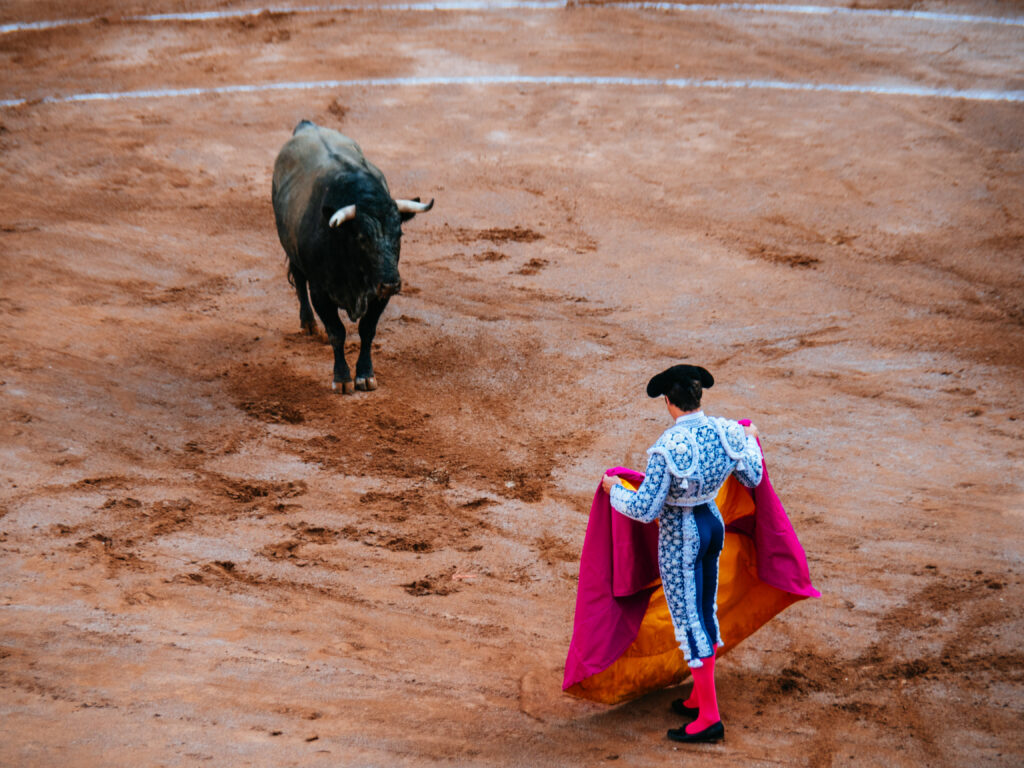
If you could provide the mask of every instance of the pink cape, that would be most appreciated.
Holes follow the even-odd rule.
[[[608,496],[599,484],[594,496],[581,556],[573,635],[566,660],[563,690],[606,669],[624,653],[636,639],[652,593],[657,588],[660,578],[657,562],[657,525],[640,523],[612,510]],[[758,578],[768,585],[802,598],[821,596],[811,583],[805,555],[787,515],[770,482],[766,465],[762,481],[753,492],[755,512],[732,522],[727,529],[752,537],[756,546]],[[636,487],[642,482],[644,474],[621,467],[614,467],[607,474],[619,475]]]

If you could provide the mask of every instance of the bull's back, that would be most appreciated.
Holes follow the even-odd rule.
[[[347,171],[369,168],[379,174],[378,170],[366,161],[359,146],[351,139],[336,131],[319,126],[309,121],[302,121],[296,128],[291,139],[283,147],[276,158],[273,175],[272,200],[279,237],[286,252],[292,258],[296,257],[303,238],[302,225],[307,218],[315,221],[320,211],[311,212],[311,207],[319,208],[320,200],[313,198],[321,193],[329,179]]]

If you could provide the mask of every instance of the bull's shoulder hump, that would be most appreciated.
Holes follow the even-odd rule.
[[[328,179],[354,172],[368,174],[377,180],[389,194],[387,182],[382,171],[365,158],[359,145],[352,139],[332,129],[322,127],[305,120],[296,129],[295,133],[282,149],[275,163],[274,176],[275,183],[285,187],[301,178],[311,178]]]
[[[302,131],[293,136],[284,146],[278,156],[276,166],[281,169],[294,169],[306,173],[313,173],[329,170],[340,163],[352,163],[342,146],[324,141],[319,131]]]
[[[335,153],[350,161],[362,161],[364,157],[361,148],[353,139],[335,130],[319,126],[314,126],[316,129],[315,134],[325,150]]]

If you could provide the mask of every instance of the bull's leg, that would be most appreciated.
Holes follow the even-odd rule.
[[[345,359],[344,349],[346,333],[343,323],[340,319],[336,305],[328,298],[314,292],[312,296],[312,303],[316,313],[324,324],[334,353],[334,365],[332,389],[337,390],[340,383],[343,394],[350,394],[354,392],[354,387],[349,367]]]
[[[308,335],[316,335],[317,330],[313,311],[310,305],[306,276],[294,263],[290,263],[289,266],[290,275],[295,288],[300,308],[300,326]]]
[[[388,302],[388,298],[380,299],[375,298],[370,303],[366,313],[359,323],[360,351],[356,366],[356,373],[355,388],[362,390],[371,391],[377,389],[377,383],[374,375],[372,361],[372,345],[376,332],[379,319]]]

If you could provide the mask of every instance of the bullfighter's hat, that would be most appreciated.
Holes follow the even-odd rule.
[[[646,389],[648,396],[654,398],[668,393],[674,383],[683,383],[694,380],[699,381],[703,389],[707,389],[713,387],[714,379],[711,373],[703,367],[686,364],[678,364],[665,370],[651,378]]]

